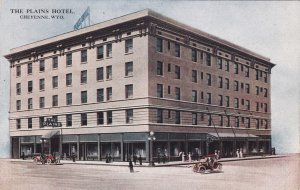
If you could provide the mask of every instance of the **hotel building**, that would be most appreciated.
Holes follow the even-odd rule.
[[[271,70],[274,65],[270,59],[239,46],[181,23],[148,9],[97,24],[12,49],[6,57],[10,63],[10,113],[9,122],[12,149],[11,154],[12,158],[19,158],[22,153],[28,156],[44,151],[49,153],[58,152],[68,157],[74,152],[80,160],[100,160],[109,154],[116,160],[126,161],[134,154],[142,156],[146,161],[164,155],[170,160],[180,159],[180,152],[190,153],[195,156],[213,153],[219,149],[223,157],[234,157],[236,149],[240,149],[246,155],[256,154],[260,152],[270,153],[271,143]],[[42,124],[50,117],[61,123],[61,127],[47,127]],[[150,136],[150,131],[155,133]]]

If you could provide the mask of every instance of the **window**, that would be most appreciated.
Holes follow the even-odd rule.
[[[101,89],[97,89],[97,102],[103,102],[104,100],[104,90],[102,87]]]
[[[211,100],[211,93],[207,93],[207,104],[211,104],[212,103]]]
[[[86,126],[87,124],[87,114],[86,113],[82,113],[81,116],[81,126]]]
[[[32,127],[32,118],[28,118],[28,128],[31,129]]]
[[[81,63],[83,63],[87,62],[87,50],[81,50]]]
[[[260,128],[260,124],[259,119],[255,119],[256,123],[256,129],[259,129]]]
[[[127,110],[126,111],[126,123],[133,123],[133,109],[129,109]]]
[[[210,86],[211,86],[211,74],[206,73],[208,74],[206,74],[207,80],[207,85]]]
[[[66,86],[71,86],[72,84],[72,73],[68,73],[67,75],[66,73]]]
[[[40,97],[39,100],[39,106],[40,108],[44,108],[45,106],[45,98],[44,97]]]
[[[16,110],[21,110],[21,100],[17,100],[16,103]]]
[[[234,81],[234,91],[239,91],[239,82],[238,81]]]
[[[264,90],[264,97],[268,97],[268,89],[266,87]]]
[[[87,103],[87,91],[81,91],[81,103]]]
[[[32,93],[33,89],[33,81],[28,81],[28,93]]]
[[[197,113],[192,113],[192,125],[197,125]]]
[[[247,94],[250,94],[250,86],[247,82],[245,85],[245,89]]]
[[[17,77],[21,76],[21,67],[22,66],[18,65],[16,67],[16,75]]]
[[[259,102],[256,102],[256,111],[259,111]]]
[[[226,128],[227,127],[231,127],[230,116],[226,116],[227,120]]]
[[[265,120],[265,129],[268,129],[268,120]]]
[[[39,82],[39,90],[44,90],[45,88],[45,79],[40,79]]]
[[[168,64],[168,72],[171,72],[171,64]]]
[[[107,44],[106,47],[106,57],[111,58],[112,56],[112,44]]]
[[[197,82],[197,71],[196,70],[192,70],[192,82],[198,83]]]
[[[176,65],[175,66],[175,79],[180,79],[181,78],[180,73],[180,67]]]
[[[259,89],[260,89],[257,85],[256,87],[256,95],[259,95]]]
[[[222,65],[223,67],[222,62],[222,58],[218,58],[218,68],[221,69],[222,69]]]
[[[41,128],[45,127],[43,125],[44,121],[44,117],[39,117],[39,124],[40,128]]]
[[[33,103],[32,98],[28,98],[28,107],[29,111],[31,109],[33,109]]]
[[[229,60],[224,60],[225,62],[225,71],[229,72]]]
[[[207,66],[211,66],[211,55],[207,53],[206,56],[206,64]]]
[[[250,128],[250,118],[245,118],[245,126],[246,128]]]
[[[28,63],[27,66],[27,73],[28,75],[32,74],[32,63]]]
[[[85,71],[81,71],[81,84],[86,84],[87,82],[87,70],[83,70]]]
[[[97,125],[103,125],[104,123],[104,112],[97,112]]]
[[[167,47],[169,51],[171,47],[171,42],[169,41],[168,40]]]
[[[133,76],[133,62],[126,62],[125,65],[125,76]]]
[[[212,124],[212,118],[211,114],[208,114],[208,126],[211,126]]]
[[[250,101],[248,100],[246,100],[245,105],[247,110],[250,110]]]
[[[103,46],[98,46],[97,49],[97,59],[103,59],[104,57],[104,50]]]
[[[239,108],[239,99],[238,98],[234,98],[234,108]]]
[[[104,76],[103,77],[104,73],[103,67],[99,67],[101,68],[97,68],[96,73],[96,77],[98,82],[99,81],[103,80]]]
[[[53,107],[58,106],[58,95],[53,95],[52,98],[52,105]]]
[[[52,87],[54,88],[58,88],[58,76],[53,76],[52,79]]]
[[[125,98],[128,99],[133,98],[133,85],[131,84],[129,85],[125,85]]]
[[[163,52],[163,40],[161,38],[157,38],[156,43],[156,51],[161,52]]]
[[[175,55],[176,57],[180,57],[180,45],[177,43],[175,43]]]
[[[264,104],[264,111],[267,112],[268,112],[268,106],[265,102]]]
[[[163,73],[163,63],[159,61],[157,61],[157,75],[161,75],[162,77]]]
[[[247,66],[245,66],[245,77],[249,77],[249,67]]]
[[[163,98],[163,85],[161,84],[157,84],[157,97],[162,98]]]
[[[163,109],[157,109],[157,123],[163,123]]]
[[[112,79],[112,66],[107,66],[106,69],[106,78],[107,80]]]
[[[238,74],[239,68],[237,63],[234,63],[234,73],[237,74]]]
[[[235,127],[238,128],[239,128],[239,117],[235,117]]]
[[[72,126],[72,115],[71,114],[67,114],[66,117],[66,126],[68,127]]]
[[[218,78],[218,86],[219,88],[223,88],[223,79],[220,75]]]
[[[193,62],[197,62],[197,50],[196,49],[192,49],[192,60]]]
[[[175,124],[180,124],[181,122],[181,115],[180,111],[175,111]]]
[[[57,69],[58,67],[58,57],[56,56],[57,57],[53,57],[52,60],[52,69]]]
[[[223,106],[223,95],[219,95],[218,98],[218,100],[219,106]]]
[[[171,88],[172,87],[168,86],[168,91],[167,89],[169,96],[171,93]]]
[[[226,107],[229,107],[230,105],[230,101],[229,96],[225,96],[225,101]]]
[[[226,89],[230,90],[229,89],[229,79],[227,78],[225,78],[225,83]]]
[[[202,90],[200,94],[200,99],[203,100],[204,98],[204,92]]]
[[[72,93],[67,93],[66,96],[66,105],[72,105]]]
[[[175,87],[175,98],[176,100],[180,100],[181,99],[181,95],[180,88],[179,87]]]
[[[197,91],[196,90],[192,90],[192,102],[197,102]]]
[[[21,83],[17,83],[16,86],[16,94],[19,95],[21,94]]]
[[[19,129],[21,128],[21,119],[16,119],[16,128]]]
[[[264,81],[266,84],[268,81],[268,74],[269,73],[265,72]]]
[[[107,97],[107,101],[113,100],[112,99],[112,87],[108,87],[107,89],[106,87]]]
[[[72,54],[70,53],[68,54],[66,54],[66,65],[68,66],[72,66]]]
[[[113,120],[112,115],[112,111],[108,111],[107,114],[107,124],[112,124]]]
[[[219,115],[219,126],[223,126],[223,116],[221,115]]]
[[[45,70],[45,61],[43,60],[42,59],[39,63],[39,70],[40,72],[44,72]]]
[[[259,80],[259,70],[256,69],[255,72],[256,70],[256,80]]]
[[[125,40],[125,53],[132,53],[133,51],[133,39],[129,39]]]

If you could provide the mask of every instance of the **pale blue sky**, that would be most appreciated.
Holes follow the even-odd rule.
[[[50,1],[24,0],[20,1],[14,0],[0,0],[0,110],[0,157],[7,157],[9,145],[8,130],[8,112],[9,90],[8,86],[9,78],[9,65],[2,55],[8,53],[8,49],[66,32],[71,31],[74,24],[89,5],[91,9],[91,20],[93,24],[144,9],[148,8],[196,28],[230,41],[261,54],[270,58],[276,65],[272,72],[272,109],[273,145],[281,152],[299,152],[299,107],[300,103],[299,98],[299,79],[298,74],[300,70],[298,65],[300,60],[300,37],[299,33],[300,29],[300,2],[260,2],[215,1],[211,2],[207,1],[203,2],[197,1],[96,1],[68,0],[62,1],[54,0]],[[21,20],[18,15],[9,13],[11,8],[34,8],[38,9],[49,8],[62,8],[73,9],[76,14],[66,15],[64,20]]]

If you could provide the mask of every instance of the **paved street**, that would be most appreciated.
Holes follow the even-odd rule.
[[[11,162],[7,160],[0,160],[0,175],[1,173],[0,186],[0,190],[25,190],[30,189],[34,190],[51,189],[113,189],[128,189],[132,190],[139,189],[149,189],[153,190],[160,189],[183,189],[187,190],[194,189],[216,190],[219,189],[224,190],[228,189],[233,190],[239,190],[243,189],[248,190],[252,189],[261,190],[299,190],[300,176],[300,154],[288,157],[258,160],[251,160],[228,162],[223,162],[223,172],[219,173],[201,174],[193,173],[191,168],[186,166],[168,167],[157,167],[153,168],[143,167],[135,167],[135,173],[129,173],[129,168],[124,166],[83,165],[66,164],[62,165],[36,165],[30,162]]]

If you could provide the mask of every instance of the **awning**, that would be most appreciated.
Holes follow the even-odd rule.
[[[215,133],[207,133],[210,135],[215,137],[224,138],[258,138],[258,136],[252,134],[238,133],[217,133],[219,134]]]
[[[53,130],[49,131],[40,138],[44,139],[49,139],[55,135],[59,133],[59,130]]]

